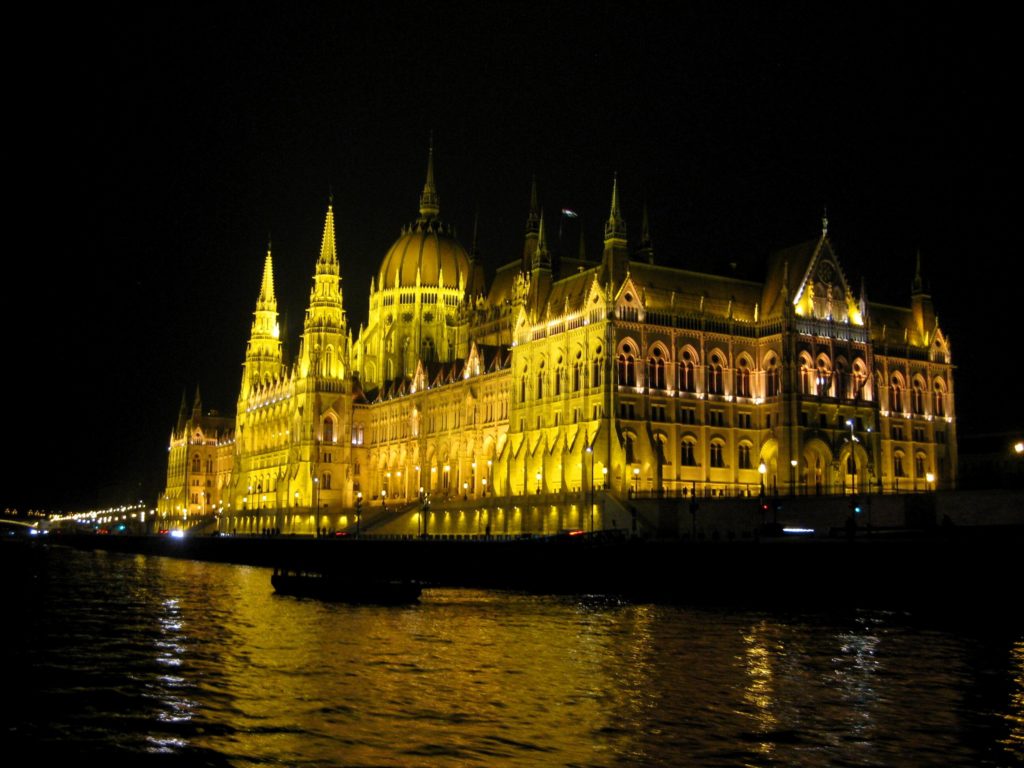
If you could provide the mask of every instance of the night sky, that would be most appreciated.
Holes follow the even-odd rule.
[[[14,194],[2,298],[15,334],[3,378],[10,452],[0,489],[0,507],[79,509],[125,495],[153,502],[164,478],[167,441],[182,395],[201,385],[205,407],[233,411],[268,235],[272,237],[279,304],[293,354],[317,256],[328,195],[333,191],[346,309],[353,328],[366,318],[368,281],[403,224],[415,219],[431,132],[443,219],[454,224],[467,247],[479,213],[479,248],[489,270],[519,256],[531,178],[536,173],[551,238],[562,207],[579,211],[589,254],[598,254],[615,172],[633,244],[647,200],[657,262],[758,278],[770,251],[815,237],[827,205],[832,242],[856,290],[864,276],[870,300],[907,305],[918,248],[942,327],[952,339],[960,434],[1024,428],[1019,397],[996,409],[985,378],[1004,355],[995,346],[1020,325],[1010,316],[1007,268],[1013,266],[1018,151],[1006,113],[1018,88],[1009,20],[980,15],[975,5],[943,10],[926,3],[757,5],[591,3],[333,4],[328,11],[263,15],[232,7],[191,14],[168,8],[31,21],[18,31],[34,56],[10,63],[8,179]],[[565,239],[575,250],[580,222],[565,222]]]

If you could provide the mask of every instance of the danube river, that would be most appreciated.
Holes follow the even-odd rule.
[[[421,604],[403,608],[357,607],[274,596],[266,569],[139,556],[3,545],[0,549],[4,594],[4,765],[24,765],[52,759],[101,760],[107,765],[337,766],[1008,766],[1024,762],[1024,633],[1019,622],[989,626],[881,611],[779,613],[622,603],[596,597],[549,597],[455,589],[425,590]],[[1012,597],[1005,610],[1021,611]]]

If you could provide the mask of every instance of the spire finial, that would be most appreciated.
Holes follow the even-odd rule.
[[[821,221],[822,225],[822,236],[826,236],[828,229],[828,222],[827,205],[823,209],[823,213]]]
[[[641,231],[641,237],[639,253],[646,256],[648,263],[654,264],[654,258],[653,245],[651,240],[648,207],[645,200],[643,207]]]
[[[433,135],[431,131],[428,155],[428,160],[426,178],[425,184],[420,199],[420,213],[422,218],[435,218],[439,213],[439,200],[434,179],[433,155],[434,151],[433,144]]]
[[[538,191],[536,174],[533,174],[531,182],[530,200],[526,228],[526,233],[528,234],[537,232],[539,217]]]
[[[272,256],[271,244],[268,238],[267,252],[265,257],[265,261],[260,293],[258,300],[258,308],[262,308],[269,303],[276,303],[274,288]]]
[[[912,293],[923,293],[923,282],[921,272],[921,253],[919,247],[916,252],[916,258],[915,273],[912,284]]]
[[[617,171],[613,178],[613,185],[610,214],[605,226],[605,240],[612,239],[612,238],[625,240],[626,236],[626,226],[620,211],[618,192]]]
[[[333,196],[330,197],[326,215],[319,262],[330,264],[337,262],[337,258],[335,234],[333,210]]]

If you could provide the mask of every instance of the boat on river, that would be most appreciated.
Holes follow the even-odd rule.
[[[270,580],[277,594],[348,603],[386,605],[403,605],[417,602],[422,592],[422,587],[418,582],[409,580],[368,579],[328,573],[310,572],[276,567]]]

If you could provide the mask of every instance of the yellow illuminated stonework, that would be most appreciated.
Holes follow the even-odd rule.
[[[329,205],[297,354],[286,365],[278,323],[272,255],[267,251],[233,420],[203,412],[197,396],[190,416],[184,406],[170,440],[167,485],[158,509],[163,526],[213,525],[236,533],[342,531],[413,535],[502,535],[629,526],[635,499],[892,492],[951,488],[956,482],[956,425],[950,348],[917,270],[908,308],[873,303],[850,286],[824,223],[819,237],[772,255],[759,282],[692,272],[656,263],[645,213],[638,249],[631,249],[615,183],[601,254],[552,253],[533,187],[522,252],[486,280],[474,248],[465,249],[442,219],[431,151],[417,219],[403,229],[370,284],[368,320],[353,337],[343,306],[333,207]]]

